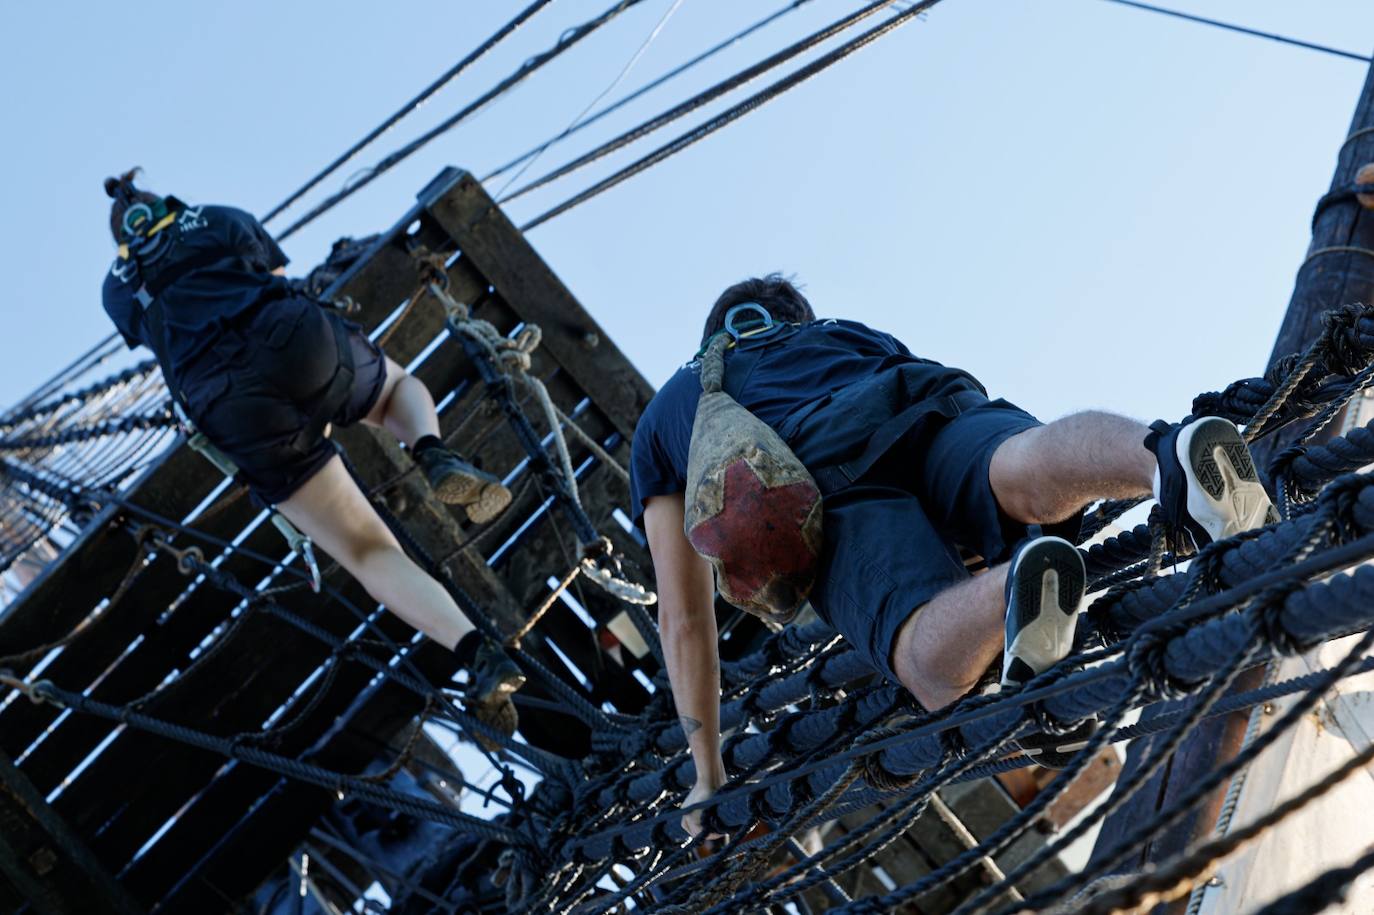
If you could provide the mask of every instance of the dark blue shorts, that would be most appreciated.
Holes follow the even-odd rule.
[[[818,614],[839,631],[878,670],[895,683],[891,654],[898,630],[912,613],[939,592],[970,577],[961,559],[958,546],[983,557],[991,564],[1006,560],[1018,542],[1034,531],[1001,512],[989,483],[989,466],[996,447],[1012,436],[1042,424],[1035,417],[1002,399],[971,408],[937,426],[924,426],[893,447],[872,471],[853,485],[825,499],[824,518],[825,546],[812,603]]]
[[[290,296],[265,302],[236,320],[182,376],[182,389],[193,424],[238,465],[241,478],[261,501],[272,506],[286,500],[338,453],[334,443],[322,435],[306,434],[311,418],[322,412],[336,426],[347,426],[362,420],[377,402],[387,377],[383,352],[357,326],[306,297]],[[347,331],[355,371],[351,390],[331,393],[330,383],[339,367],[339,351],[333,324],[341,323]]]

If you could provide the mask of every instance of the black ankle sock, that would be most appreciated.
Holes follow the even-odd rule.
[[[461,666],[470,667],[475,660],[476,651],[483,641],[482,635],[476,631],[472,631],[461,638],[455,647],[454,653]]]
[[[443,443],[441,439],[434,435],[425,435],[416,440],[411,449],[412,454],[417,454],[430,449],[438,447],[443,447]]]

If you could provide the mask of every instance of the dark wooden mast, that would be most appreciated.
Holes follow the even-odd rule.
[[[1304,351],[1322,331],[1322,314],[1345,304],[1374,302],[1374,212],[1349,199],[1324,208],[1314,221],[1312,239],[1305,259],[1299,267],[1292,296],[1267,365],[1290,353]],[[1248,720],[1248,711],[1202,721],[1167,765],[1116,814],[1107,820],[1098,839],[1094,857],[1114,845],[1138,823],[1151,821],[1206,772],[1234,757],[1240,749]],[[1374,71],[1371,67],[1357,103],[1348,136],[1340,148],[1331,188],[1332,192],[1353,187],[1363,166],[1374,161]],[[1140,849],[1124,868],[1134,870],[1166,859],[1213,832],[1225,792],[1224,787],[1158,843]],[[1292,439],[1286,430],[1257,444],[1255,454],[1260,468]],[[1132,747],[1122,776],[1123,780],[1145,760],[1153,741],[1144,741]],[[1254,688],[1263,680],[1262,668],[1243,674],[1232,691]],[[1187,897],[1172,906],[1170,912],[1182,912]]]

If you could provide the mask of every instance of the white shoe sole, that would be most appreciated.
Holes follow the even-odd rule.
[[[1027,601],[1036,602],[1039,612],[1033,620],[1019,629],[1013,641],[1004,645],[1002,686],[1018,686],[1020,681],[1007,676],[1013,658],[1020,660],[1038,674],[1067,656],[1072,650],[1085,579],[1082,562],[1075,547],[1067,541],[1056,537],[1045,537],[1023,551],[1008,574],[1013,577],[1012,600],[1022,607]],[[1039,580],[1018,581],[1016,577],[1027,560],[1043,560],[1045,548],[1063,557],[1061,561],[1050,560],[1051,565],[1040,573]]]
[[[1277,514],[1255,470],[1249,450],[1235,425],[1225,418],[1209,417],[1189,424],[1180,431],[1176,441],[1176,454],[1188,481],[1187,508],[1189,515],[1216,541],[1278,520]]]

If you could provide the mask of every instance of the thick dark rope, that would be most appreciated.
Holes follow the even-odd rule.
[[[179,421],[170,413],[170,400],[164,405],[165,409],[151,415],[127,415],[111,420],[105,420],[87,425],[74,425],[57,432],[41,435],[0,438],[0,451],[25,451],[126,434],[136,431],[152,429],[174,429]]]
[[[708,105],[715,100],[743,86],[893,4],[896,0],[877,0],[833,22],[821,29],[704,90],[696,95],[623,133],[565,164],[505,195],[497,202],[503,205],[560,179],[597,161],[671,123]]]
[[[1073,874],[1026,900],[1026,906],[1046,905],[1057,899],[1066,898],[1098,877],[1111,871],[1142,845],[1156,840],[1170,830],[1189,812],[1249,764],[1307,714],[1339,679],[1347,675],[1374,644],[1374,628],[1370,628],[1350,651],[1289,708],[1272,726],[1228,762],[1198,779],[1170,806],[1150,822],[1138,826],[1105,851],[1096,863],[1078,874]],[[998,914],[1010,915],[1014,908]]]
[[[882,23],[723,112],[561,203],[521,226],[521,231],[526,232],[597,196],[692,145],[779,96],[856,51],[909,21],[935,5],[940,0],[921,0]]]
[[[574,125],[487,174],[481,180],[483,184],[523,164],[569,136],[579,132],[712,57],[779,19],[803,6],[812,0],[793,0],[784,7],[750,25],[614,102],[578,121]]]
[[[1194,886],[1207,880],[1226,857],[1254,841],[1365,769],[1374,759],[1374,744],[1370,744],[1320,780],[1243,827],[1199,845],[1152,869],[1126,885],[1115,888],[1094,898],[1081,910],[1083,915],[1109,915],[1124,910],[1142,912],[1158,903],[1171,901],[1191,891]],[[1344,868],[1326,884],[1322,876],[1301,891],[1301,898],[1308,902],[1309,891],[1325,897],[1334,888],[1342,888],[1361,871]],[[1335,899],[1328,898],[1325,903],[1300,910],[1306,915],[1320,911]],[[1374,861],[1362,865],[1364,870],[1374,865]]]
[[[531,4],[518,13],[477,47],[342,153],[323,169],[290,194],[261,218],[260,222],[265,225],[270,222],[405,117],[422,106],[424,102],[451,82],[503,40],[517,30],[537,13],[549,4],[552,0],[535,0]]]
[[[158,364],[155,359],[146,360],[103,379],[91,383],[81,389],[63,394],[56,398],[5,414],[0,415],[0,428],[11,428],[27,421],[53,413],[62,408],[71,404],[89,400],[112,389],[144,377],[158,368]]]
[[[619,0],[596,17],[564,32],[553,47],[525,61],[520,68],[457,112],[416,138],[386,156],[343,189],[327,198],[277,236],[278,241],[284,240],[418,151],[433,140],[456,126],[613,19],[626,9],[644,0]]]
[[[345,773],[337,772],[247,745],[240,741],[221,737],[165,721],[124,707],[114,706],[59,688],[45,680],[34,684],[3,683],[26,692],[37,701],[47,701],[65,709],[102,718],[253,765],[286,777],[337,792],[342,791],[368,802],[423,819],[446,824],[486,838],[517,846],[527,845],[529,839],[514,830],[459,812],[441,804],[390,790]]]

